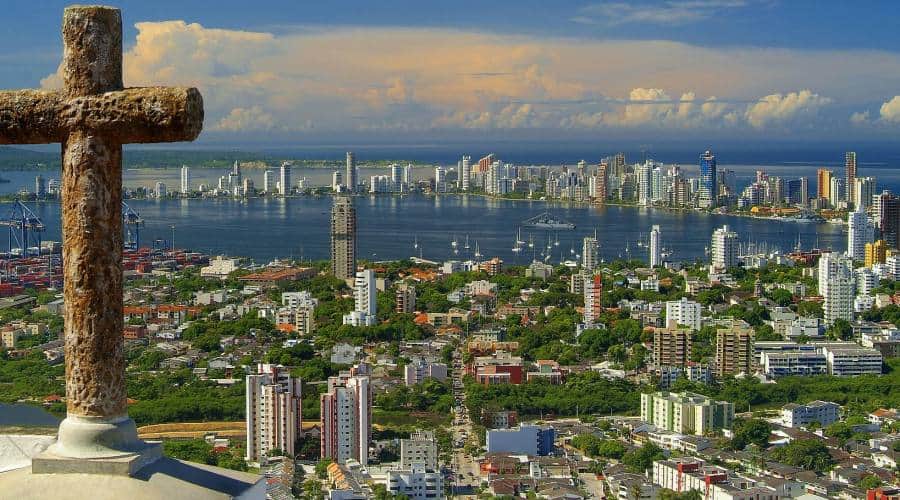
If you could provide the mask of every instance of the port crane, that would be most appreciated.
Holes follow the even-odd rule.
[[[31,248],[35,248],[34,253],[39,255],[42,239],[42,234],[46,228],[41,219],[27,206],[17,198],[13,203],[7,216],[0,220],[0,226],[8,226],[8,251],[11,256],[18,251],[21,256],[27,256]]]
[[[140,214],[130,207],[124,200],[122,203],[122,211],[123,223],[125,231],[124,245],[125,249],[136,250],[140,249],[140,230],[144,225],[144,221]]]

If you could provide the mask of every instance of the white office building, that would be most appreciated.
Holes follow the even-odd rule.
[[[376,324],[377,301],[377,295],[375,273],[373,270],[368,269],[356,272],[354,286],[355,310],[343,316],[343,324],[355,326],[372,326]]]
[[[834,343],[824,345],[820,350],[825,354],[830,376],[852,376],[866,374],[882,374],[883,355],[876,349],[863,347],[854,343]]]
[[[661,234],[660,225],[653,225],[650,233],[649,248],[649,262],[651,267],[656,267],[661,265],[662,263]]]
[[[820,256],[818,271],[818,284],[819,292],[824,298],[823,310],[826,325],[830,325],[837,319],[852,321],[853,316],[854,280],[852,271],[853,267],[852,260],[847,256],[835,253],[824,253]]]
[[[448,372],[446,364],[441,363],[431,362],[424,359],[416,359],[407,364],[404,369],[405,383],[409,387],[423,382],[428,378],[433,378],[439,381],[446,381]]]
[[[294,445],[301,429],[301,380],[290,376],[290,370],[281,365],[259,364],[255,374],[246,375],[246,460],[255,464],[264,463],[270,451],[279,449],[289,456],[294,456]]]
[[[443,475],[438,469],[428,469],[422,466],[414,466],[407,469],[391,470],[387,471],[387,481],[386,488],[389,493],[397,496],[401,495],[412,500],[429,500],[445,498],[443,491]]]
[[[191,190],[191,185],[190,168],[184,164],[181,168],[180,177],[180,192],[185,195],[190,194]]]
[[[866,213],[858,209],[848,215],[847,254],[850,258],[856,261],[863,261],[865,258],[865,245],[874,241],[874,227],[867,216]]]
[[[789,403],[783,406],[781,410],[781,424],[788,428],[807,427],[815,421],[823,428],[828,426],[836,422],[840,419],[840,406],[836,403],[817,400],[803,405],[793,403]]]
[[[342,173],[339,171],[334,171],[332,175],[332,179],[331,186],[333,192],[340,192],[342,188],[343,180]]]
[[[685,296],[678,301],[666,301],[666,320],[667,328],[675,328],[679,325],[687,326],[696,331],[701,328],[702,308],[700,303],[688,300]]]
[[[405,191],[405,184],[403,179],[404,175],[404,168],[396,164],[390,165],[391,177],[392,190],[395,192],[401,192]]]
[[[282,196],[286,196],[291,194],[292,183],[291,178],[291,166],[288,162],[283,162],[280,167],[279,176],[279,192]]]
[[[726,225],[713,231],[710,250],[712,267],[720,270],[724,270],[737,265],[738,261],[738,235]]]
[[[427,469],[438,470],[438,452],[437,443],[433,431],[415,430],[408,439],[401,439],[400,444],[400,467],[403,469],[409,469],[415,466],[422,466]]]
[[[155,192],[156,198],[163,198],[167,197],[168,193],[166,184],[162,182],[156,182],[155,187]]]

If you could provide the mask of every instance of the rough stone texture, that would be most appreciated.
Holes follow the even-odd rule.
[[[69,415],[110,419],[126,416],[126,401],[124,373],[122,294],[121,144],[195,140],[202,128],[203,108],[200,92],[192,88],[122,88],[122,26],[120,10],[107,7],[77,6],[66,8],[63,21],[64,65],[63,72],[64,88],[61,92],[25,91],[0,92],[0,144],[61,142],[63,159],[62,186],[63,250],[65,317],[67,411]]]
[[[193,88],[147,87],[132,88],[90,96],[65,99],[62,93],[31,90],[0,92],[0,144],[39,144],[63,142],[70,131],[81,129],[89,130],[119,144],[191,141],[200,134],[203,118],[203,103],[199,92]]]

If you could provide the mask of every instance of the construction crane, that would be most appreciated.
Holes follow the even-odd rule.
[[[131,250],[138,250],[140,247],[140,228],[144,226],[144,221],[139,214],[123,201],[122,204],[123,212],[123,223],[125,231],[124,248]]]
[[[17,198],[13,203],[8,215],[0,221],[0,226],[8,226],[8,249],[9,255],[13,255],[17,250],[21,256],[29,255],[30,248],[35,248],[34,253],[40,254],[42,234],[45,230],[45,226],[41,219],[29,208]]]

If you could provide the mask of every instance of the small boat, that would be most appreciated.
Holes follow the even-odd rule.
[[[553,230],[572,230],[576,228],[575,224],[557,218],[553,216],[548,212],[544,212],[534,217],[528,219],[522,222],[522,225],[533,228]]]
[[[413,244],[414,249],[418,249],[419,245],[418,243],[417,236],[415,236],[414,241],[414,246]]]
[[[529,239],[528,246],[530,248],[534,248],[533,236],[531,235],[529,235]]]
[[[464,249],[468,250],[470,248],[469,243],[469,236],[467,233],[464,246]]]
[[[517,231],[516,244],[516,246],[523,246],[526,242],[521,239],[521,227],[519,227]]]
[[[558,233],[555,237],[554,246],[558,247],[559,246]]]
[[[458,244],[458,242],[456,236],[454,235],[452,242],[451,240],[451,245],[454,249],[457,248]]]
[[[481,258],[482,254],[480,252],[478,243],[476,240],[475,244],[475,248],[474,257],[477,259]]]

